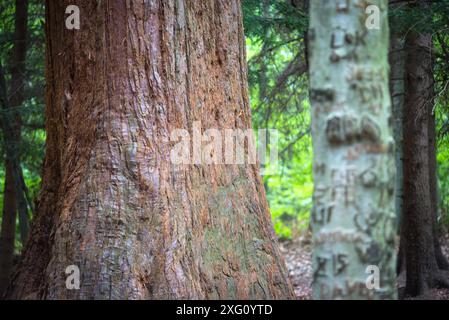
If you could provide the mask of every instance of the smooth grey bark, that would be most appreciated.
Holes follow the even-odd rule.
[[[312,132],[314,152],[314,206],[312,214],[313,242],[313,295],[315,299],[392,299],[396,297],[394,285],[395,277],[395,225],[394,194],[395,184],[394,143],[391,126],[391,102],[388,85],[388,46],[389,42],[387,0],[370,1],[380,9],[380,29],[366,29],[365,22],[368,17],[363,1],[311,1],[309,39],[310,83],[310,98],[312,106]],[[379,267],[380,287],[376,288],[367,285],[370,266]]]

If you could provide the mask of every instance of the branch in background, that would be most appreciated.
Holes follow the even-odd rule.
[[[283,156],[285,153],[285,152],[289,151],[290,148],[305,136],[310,134],[310,129],[309,127],[306,131],[302,132],[298,135],[291,141],[289,143],[283,150],[279,152],[280,157],[283,158]]]
[[[292,38],[282,42],[276,44],[263,50],[261,50],[261,52],[250,59],[248,61],[248,65],[252,65],[255,64],[260,63],[260,61],[264,56],[265,54],[270,53],[283,46],[290,44],[294,42],[298,42],[303,40],[303,37],[298,37],[296,38]]]

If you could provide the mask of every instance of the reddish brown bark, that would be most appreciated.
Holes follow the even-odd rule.
[[[47,52],[47,98],[46,115],[47,143],[42,190],[37,207],[37,214],[20,268],[9,296],[13,298],[141,299],[176,298],[292,298],[293,294],[282,259],[277,248],[263,188],[257,165],[199,165],[177,166],[170,163],[170,131],[179,128],[191,129],[193,121],[200,120],[203,128],[249,128],[251,123],[247,88],[245,50],[239,1],[220,0],[188,1],[163,0],[147,2],[148,1],[47,1],[46,18]],[[81,14],[81,28],[78,32],[65,29],[63,13],[68,4],[78,4]],[[81,272],[81,289],[66,290],[64,269],[69,265],[77,265]]]

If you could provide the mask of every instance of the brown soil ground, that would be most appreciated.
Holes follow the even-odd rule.
[[[310,236],[304,236],[293,240],[283,241],[280,244],[281,251],[284,256],[291,280],[295,290],[298,300],[308,300],[312,298],[311,286],[312,280],[311,251],[312,250],[311,245]],[[424,299],[439,300],[449,300],[449,289],[433,289],[425,296],[414,298],[424,300]],[[449,234],[446,234],[441,240],[442,250],[445,255],[449,260]],[[402,286],[404,282],[400,279],[398,279],[398,286]]]

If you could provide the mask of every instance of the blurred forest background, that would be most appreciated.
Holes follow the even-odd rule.
[[[278,129],[279,133],[279,169],[277,174],[264,176],[264,182],[276,232],[281,239],[291,239],[307,233],[309,224],[309,215],[312,205],[313,182],[312,175],[312,144],[310,132],[310,107],[308,99],[306,40],[308,24],[306,0],[243,0],[244,19],[249,69],[250,96],[254,128]],[[18,214],[16,220],[15,251],[20,252],[27,227],[32,217],[33,205],[40,188],[40,177],[45,145],[44,103],[45,75],[45,48],[44,21],[45,9],[41,0],[29,0],[26,21],[26,37],[22,40],[26,50],[24,62],[14,49],[16,4],[14,0],[1,0],[0,6],[0,77],[2,94],[6,95],[11,102],[9,108],[0,110],[3,123],[12,123],[17,134],[13,137],[5,137],[5,128],[0,133],[1,162],[0,171],[0,215],[4,213],[5,157],[7,150],[15,149],[18,153],[18,173],[21,177],[23,196],[18,198],[26,209],[26,216]],[[435,111],[437,122],[438,174],[440,212],[439,218],[442,225],[449,225],[449,128],[448,105],[449,94],[449,0],[434,1],[431,14],[425,14],[406,5],[407,1],[400,1],[390,12],[391,17],[390,28],[395,32],[426,28],[432,33],[435,50],[434,75],[436,82]]]

